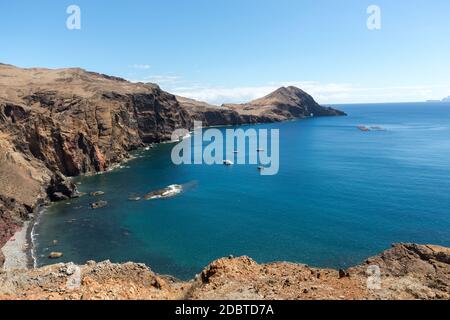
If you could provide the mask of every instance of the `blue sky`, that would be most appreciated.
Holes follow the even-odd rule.
[[[446,0],[252,0],[133,0],[126,1],[86,0],[57,1],[51,0],[31,1],[16,0],[0,2],[0,62],[26,67],[78,67],[123,77],[133,81],[155,82],[168,91],[215,103],[243,101],[261,96],[282,85],[296,85],[308,91],[322,103],[418,101],[429,99],[439,99],[450,95],[450,1]],[[381,8],[381,30],[370,31],[367,27],[367,7],[373,3]],[[81,10],[81,30],[66,29],[67,7],[72,4],[78,5]]]

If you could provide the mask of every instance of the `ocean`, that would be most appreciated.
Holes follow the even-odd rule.
[[[186,279],[192,278],[211,262],[219,257],[247,255],[260,263],[278,261],[300,262],[317,267],[343,268],[357,264],[399,242],[409,242],[450,246],[450,103],[399,103],[389,104],[339,105],[335,107],[348,113],[347,117],[314,118],[289,122],[251,126],[255,128],[280,129],[280,166],[278,175],[260,176],[256,165],[187,165],[175,166],[171,160],[172,144],[162,144],[148,151],[142,150],[135,153],[136,158],[110,173],[74,178],[83,192],[104,191],[106,195],[97,197],[86,196],[54,204],[42,211],[33,231],[36,266],[56,263],[47,257],[52,250],[65,253],[58,262],[84,263],[89,260],[120,262],[132,261],[146,263],[153,271]],[[171,199],[130,201],[129,196],[138,196],[175,184],[184,185],[184,192]],[[90,202],[108,200],[108,206],[95,210],[90,209]],[[357,129],[359,125],[375,128],[367,133]]]

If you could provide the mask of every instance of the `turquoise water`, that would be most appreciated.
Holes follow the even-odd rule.
[[[134,261],[147,263],[155,272],[173,275],[183,279],[191,278],[215,258],[231,255],[248,255],[260,262],[282,261],[300,262],[322,267],[344,267],[356,264],[398,242],[430,243],[450,246],[450,104],[413,103],[402,104],[345,105],[337,107],[349,113],[348,117],[320,118],[257,126],[261,128],[280,128],[280,172],[274,176],[260,176],[255,166],[174,166],[170,160],[171,145],[160,145],[155,149],[138,153],[141,157],[128,163],[126,167],[107,174],[78,178],[81,192],[105,191],[106,195],[95,199],[89,196],[53,205],[42,215],[35,229],[37,265],[53,263],[47,257],[49,251],[63,251],[63,260],[83,263],[88,260]],[[172,184],[184,184],[186,191],[175,198],[152,201],[128,201],[129,195],[146,193]],[[102,198],[109,202],[108,208],[89,210],[89,203]],[[381,126],[385,131],[361,132],[356,125]],[[53,247],[52,240],[59,240]]]

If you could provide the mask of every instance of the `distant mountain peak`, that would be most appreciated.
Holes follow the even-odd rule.
[[[265,117],[274,121],[282,121],[287,119],[302,118],[314,116],[337,116],[346,115],[344,112],[328,107],[321,106],[315,101],[313,97],[301,89],[294,86],[283,87],[277,89],[271,93],[261,98],[252,101],[248,103],[238,104],[225,104],[224,107],[237,111],[242,115]]]
[[[297,87],[293,86],[289,86],[285,87],[286,86],[283,86],[279,88],[266,96],[266,97],[281,96],[288,96],[300,94],[305,93],[304,91]]]
[[[271,93],[261,98],[252,101],[248,104],[255,105],[297,105],[301,104],[305,102],[315,103],[314,99],[308,94],[299,88],[293,86],[283,87],[285,86],[279,88]]]

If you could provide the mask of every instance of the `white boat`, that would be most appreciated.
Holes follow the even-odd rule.
[[[224,160],[223,163],[225,165],[230,166],[234,164],[231,160]]]

